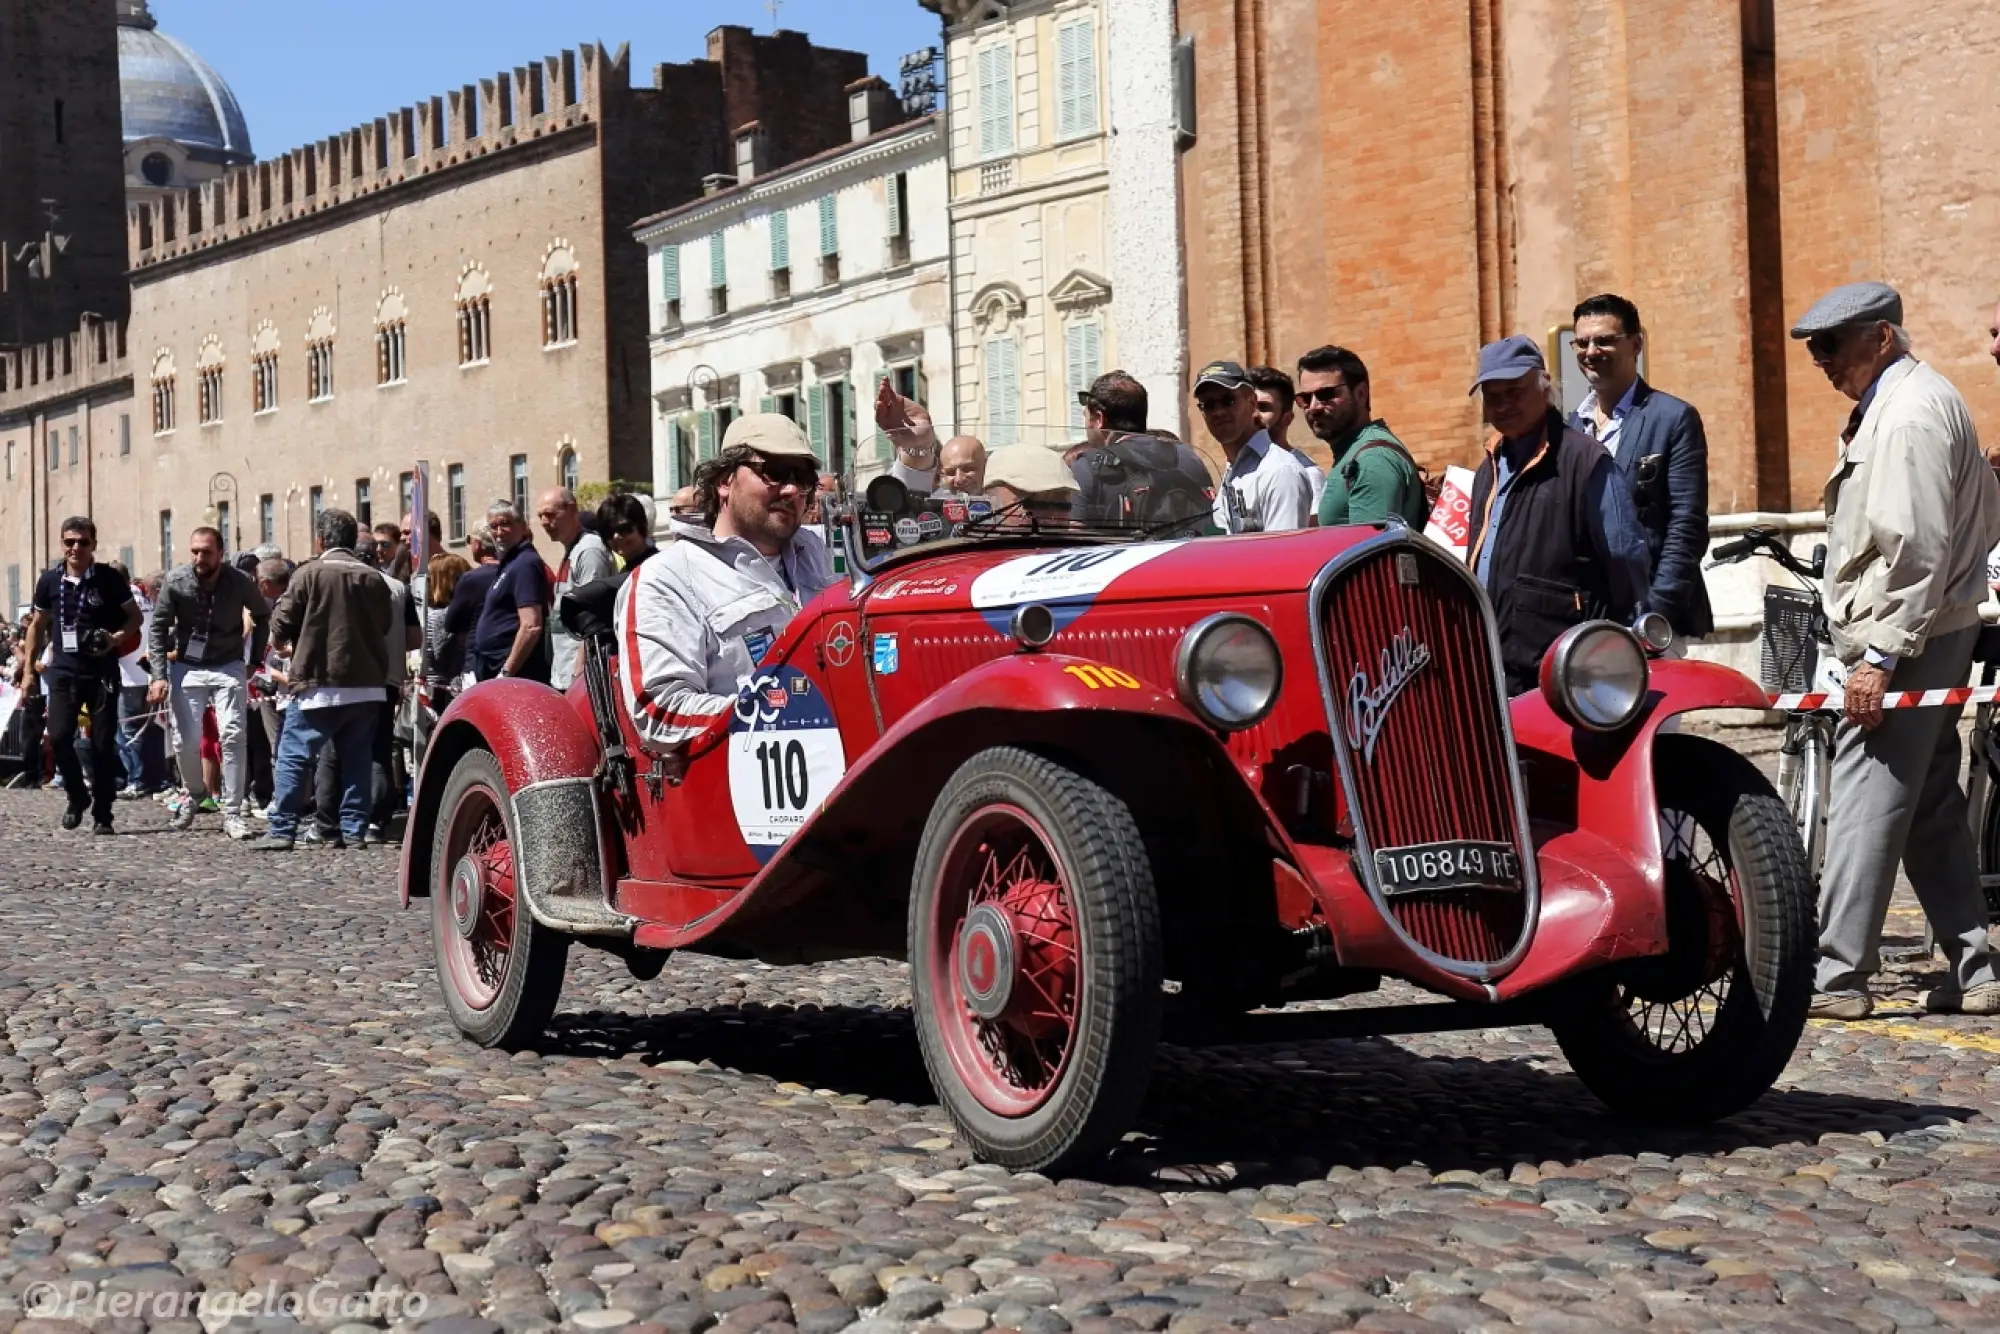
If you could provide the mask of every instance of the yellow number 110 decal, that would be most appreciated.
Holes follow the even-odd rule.
[[[1142,687],[1141,681],[1120,669],[1099,665],[1069,665],[1062,670],[1075,677],[1093,690],[1112,688],[1136,690]]]

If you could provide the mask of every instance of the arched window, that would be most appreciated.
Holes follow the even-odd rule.
[[[459,336],[459,365],[466,366],[485,364],[490,358],[490,280],[484,268],[475,261],[467,264],[462,272],[456,295],[456,305]]]
[[[172,352],[166,348],[157,352],[153,362],[151,381],[152,389],[154,434],[159,435],[170,433],[175,429],[176,395],[175,391],[176,371]]]
[[[253,332],[251,343],[251,360],[253,380],[253,410],[257,413],[273,411],[278,407],[278,361],[280,342],[274,323],[266,319]]]
[[[580,482],[580,467],[577,451],[568,437],[564,437],[558,448],[557,464],[560,483],[574,494]]]
[[[220,423],[223,415],[224,357],[219,336],[212,334],[203,339],[197,358],[198,388],[198,421],[204,425]]]
[[[406,377],[406,332],[407,306],[399,289],[392,287],[386,291],[378,304],[375,323],[378,360],[378,387],[403,383]]]
[[[571,345],[577,340],[578,316],[577,287],[577,263],[573,249],[565,240],[557,239],[546,252],[540,282],[542,296],[545,349]]]
[[[334,369],[333,354],[335,327],[330,311],[322,305],[314,310],[306,333],[309,399],[315,402],[331,399],[334,391]]]

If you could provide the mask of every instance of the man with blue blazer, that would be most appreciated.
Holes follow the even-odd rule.
[[[1605,294],[1584,299],[1573,311],[1575,352],[1591,390],[1570,423],[1599,441],[1612,455],[1631,492],[1637,517],[1646,534],[1653,569],[1648,606],[1669,618],[1677,639],[1704,636],[1713,630],[1713,617],[1701,570],[1708,539],[1707,445],[1700,416],[1693,406],[1646,383],[1637,370],[1645,339],[1636,305],[1621,296]]]

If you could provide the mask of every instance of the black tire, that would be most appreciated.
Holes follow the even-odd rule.
[[[999,746],[979,753],[960,767],[932,807],[918,852],[909,915],[911,977],[917,1033],[933,1086],[962,1137],[980,1158],[1019,1170],[1066,1171],[1094,1161],[1132,1125],[1149,1085],[1161,1025],[1163,953],[1159,910],[1144,843],[1129,807],[1111,791],[1050,759],[1024,750]],[[981,1023],[963,1003],[949,944],[940,955],[939,936],[953,941],[965,924],[966,892],[943,883],[966,840],[960,836],[999,808],[1017,809],[1035,823],[1061,881],[1073,926],[1075,979],[1065,1055],[1033,1109],[1012,1115],[988,1105],[954,1065],[954,1052],[965,1058],[965,1034]]]
[[[1795,1052],[1811,998],[1816,952],[1813,887],[1796,821],[1760,773],[1736,753],[1705,739],[1670,734],[1655,740],[1655,772],[1660,810],[1684,813],[1691,821],[1666,847],[1670,954],[1580,980],[1554,1033],[1576,1074],[1592,1092],[1620,1114],[1666,1122],[1707,1122],[1741,1111],[1767,1092]],[[1734,954],[1716,976],[1721,951],[1710,952],[1716,899],[1697,869],[1718,870],[1735,888],[1720,901],[1741,913],[1742,932],[1719,938]]]
[[[430,901],[434,962],[448,1012],[458,1030],[482,1046],[513,1050],[530,1045],[544,1033],[559,1001],[571,937],[537,924],[517,889],[512,905],[503,965],[492,997],[470,997],[453,980],[468,958],[455,952],[459,943],[452,907],[452,877],[473,833],[464,825],[480,820],[482,804],[491,797],[511,849],[520,845],[519,827],[500,764],[488,750],[472,749],[458,759],[443,790],[432,837]]]

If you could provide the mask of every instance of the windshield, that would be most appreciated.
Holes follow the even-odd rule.
[[[1136,432],[989,422],[934,428],[926,417],[905,421],[883,412],[875,439],[863,445],[864,463],[843,480],[839,499],[828,507],[841,520],[850,553],[865,569],[903,549],[948,540],[1017,539],[1025,535],[1085,536],[1111,540],[1195,536],[1212,531],[1213,473],[1195,451],[1169,436]]]

